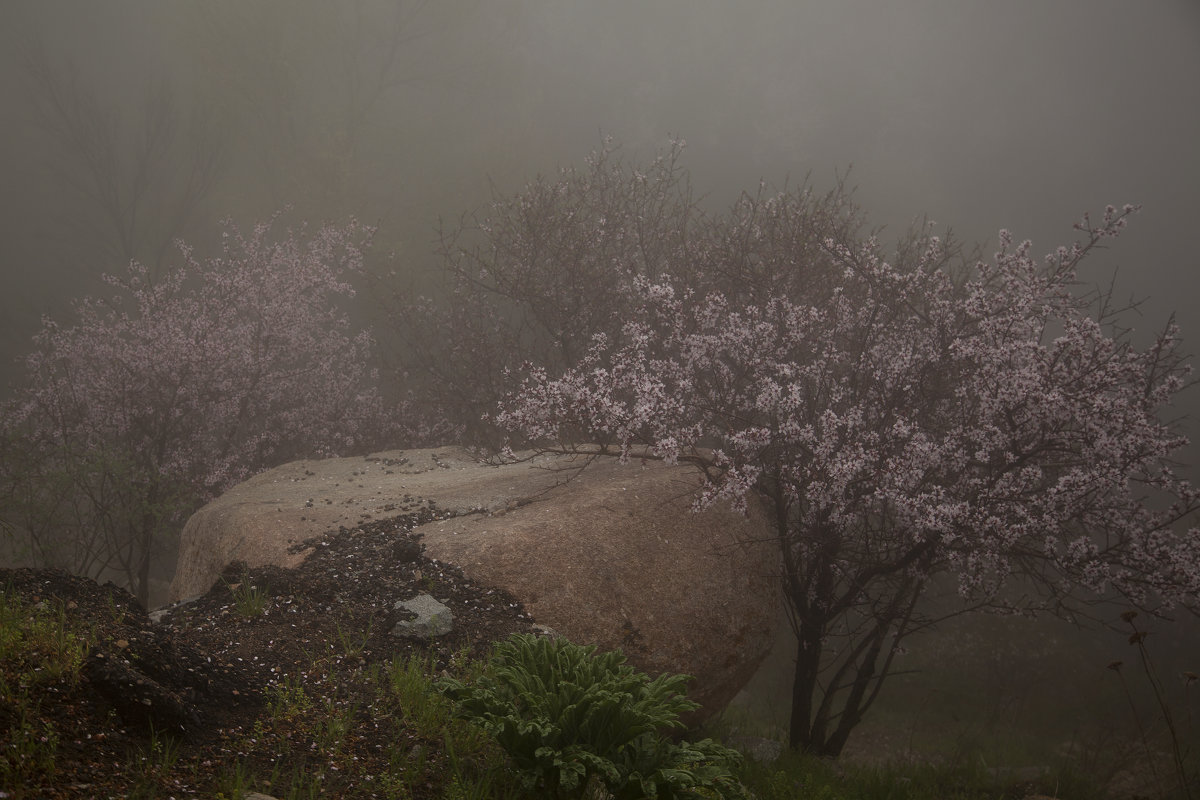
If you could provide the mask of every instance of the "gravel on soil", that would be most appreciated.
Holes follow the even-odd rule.
[[[512,633],[534,631],[534,623],[518,602],[500,590],[473,584],[456,567],[426,558],[412,528],[445,515],[429,505],[405,515],[328,532],[297,546],[309,555],[295,570],[232,564],[204,597],[146,614],[126,590],[56,570],[0,569],[0,588],[13,603],[60,603],[69,621],[88,631],[93,646],[83,666],[81,680],[40,687],[36,705],[42,730],[55,730],[59,739],[52,775],[43,787],[23,787],[31,798],[126,797],[131,785],[131,765],[165,733],[178,745],[178,760],[159,797],[211,797],[215,779],[239,757],[256,758],[237,749],[263,715],[271,686],[301,686],[315,706],[357,707],[354,730],[346,731],[340,757],[354,760],[355,775],[386,771],[388,749],[372,739],[371,697],[353,697],[366,686],[361,677],[369,666],[408,656],[431,660],[436,670],[444,669],[456,655],[485,656],[492,643]],[[426,592],[452,609],[454,631],[431,641],[394,637],[391,632],[402,613],[394,605]],[[11,738],[17,710],[0,694],[0,737]],[[369,789],[347,778],[336,789],[341,797],[372,797]],[[152,718],[139,717],[137,704],[168,709]],[[21,797],[21,787],[0,787],[0,796]],[[270,763],[252,765],[270,772]]]

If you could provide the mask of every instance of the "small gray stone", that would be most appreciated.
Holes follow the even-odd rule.
[[[401,611],[407,611],[416,615],[415,619],[398,621],[391,632],[395,636],[428,639],[444,635],[453,629],[453,615],[450,609],[428,594],[421,594],[409,600],[396,602],[394,609]]]

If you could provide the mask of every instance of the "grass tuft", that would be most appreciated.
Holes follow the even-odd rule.
[[[59,601],[41,601],[32,605],[18,601],[7,590],[0,594],[0,719],[8,721],[8,729],[0,733],[0,785],[16,787],[43,784],[53,779],[61,736],[53,724],[41,714],[40,698],[51,689],[65,691],[78,684],[89,641],[84,635],[68,624],[65,605]]]

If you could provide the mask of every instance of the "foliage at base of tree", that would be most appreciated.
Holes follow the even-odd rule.
[[[492,734],[522,774],[527,788],[560,798],[580,798],[597,781],[615,798],[685,798],[711,796],[744,797],[744,791],[733,775],[741,755],[711,740],[675,743],[664,734],[682,726],[677,715],[699,708],[682,693],[689,676],[664,674],[654,679],[626,664],[619,650],[596,654],[596,647],[581,647],[563,639],[517,634],[498,644],[481,678],[469,684],[450,678],[439,682],[440,689],[457,702],[460,714]]]

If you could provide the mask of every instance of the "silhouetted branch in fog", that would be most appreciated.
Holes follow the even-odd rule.
[[[156,279],[175,240],[181,237],[222,174],[222,139],[201,110],[193,109],[189,116],[179,109],[174,88],[164,79],[150,81],[135,108],[127,116],[117,104],[104,105],[97,94],[85,86],[76,66],[55,67],[42,49],[32,49],[25,60],[28,89],[39,125],[53,144],[49,158],[55,178],[76,200],[61,210],[65,217],[55,237],[68,239],[86,260],[104,269],[138,260],[147,265],[151,279]],[[74,233],[63,238],[63,229]]]

